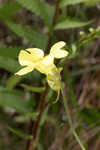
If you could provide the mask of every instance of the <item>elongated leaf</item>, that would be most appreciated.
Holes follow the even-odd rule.
[[[61,0],[60,3],[60,7],[63,7],[67,5],[73,5],[78,4],[83,2],[83,3],[87,1],[88,0]]]
[[[23,77],[19,76],[12,75],[7,81],[6,83],[6,87],[10,89],[13,89],[16,85],[16,84],[20,82],[22,78]]]
[[[15,47],[12,47],[10,45],[10,47],[3,45],[1,46],[0,47],[0,56],[6,57],[17,58],[19,53],[21,49],[24,49],[22,48],[13,46]]]
[[[7,19],[13,15],[15,13],[22,8],[17,2],[7,3],[6,1],[0,8],[0,17],[6,19]]]
[[[30,91],[39,93],[44,91],[45,89],[45,87],[34,87],[23,84],[21,86],[25,88]]]
[[[80,27],[85,26],[91,23],[91,21],[89,21],[85,22],[78,19],[68,18],[64,20],[65,21],[59,22],[57,23],[54,28],[56,29],[54,30],[59,29],[63,29],[76,28]]]
[[[8,127],[9,130],[13,133],[22,138],[27,139],[31,139],[33,137],[30,135],[28,135],[24,133],[21,133],[23,132],[17,129],[13,129],[12,127]]]
[[[14,73],[15,72],[19,69],[20,69],[20,66],[17,61],[11,58],[0,56],[0,67]]]
[[[18,35],[24,38],[30,42],[32,44],[39,48],[45,48],[47,43],[48,37],[42,33],[40,33],[40,32],[35,30],[34,28],[34,30],[24,26],[17,24],[16,24],[11,21],[6,20],[5,22],[12,31],[14,32]]]
[[[36,120],[39,114],[39,112],[35,111],[34,112],[30,112],[26,114],[25,112],[25,115],[16,116],[15,120],[18,122],[26,122],[30,120],[30,119],[35,120]],[[30,109],[31,109],[33,105],[31,105]],[[33,102],[33,98],[32,101]],[[34,103],[32,103],[32,104],[33,104]],[[28,106],[28,108],[29,108],[29,107]]]
[[[31,11],[37,15],[43,18],[46,24],[49,25],[51,22],[53,17],[54,11],[54,7],[49,5],[49,4],[45,2],[41,2],[40,0],[16,0],[17,2],[27,9]]]
[[[100,2],[100,0],[94,0],[90,1],[92,0],[87,0],[85,4],[89,6],[93,6]]]
[[[5,107],[14,108],[19,112],[27,112],[28,111],[27,108],[27,101],[24,100],[24,98],[22,98],[22,93],[19,92],[21,91],[12,90],[6,89],[8,88],[0,87],[0,105],[5,108]]]

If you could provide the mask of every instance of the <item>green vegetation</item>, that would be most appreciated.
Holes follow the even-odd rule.
[[[7,150],[50,150],[100,150],[100,73],[100,32],[100,0],[33,0],[6,0],[8,1],[0,0],[0,149]],[[67,45],[63,48],[69,52],[68,56],[60,60],[54,60],[57,67],[62,67],[63,69],[61,73],[62,83],[61,91],[59,95],[48,86],[45,75],[41,74],[36,70],[23,76],[16,76],[14,75],[21,67],[18,61],[18,57],[20,50],[24,50],[28,48],[39,48],[45,50],[45,54],[49,54],[51,46],[60,41],[65,41]]]

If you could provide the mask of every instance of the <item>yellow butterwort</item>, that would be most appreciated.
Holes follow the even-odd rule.
[[[56,67],[56,65],[54,63],[54,58],[59,58],[57,59],[65,57],[69,54],[68,53],[67,51],[62,49],[66,44],[65,42],[61,41],[59,42],[58,42],[52,46],[50,50],[50,54],[49,54],[46,56],[44,56],[44,54],[43,50],[36,48],[30,48],[26,49],[26,52],[25,50],[21,50],[18,57],[19,62],[21,66],[25,66],[24,68],[20,70],[16,73],[14,74],[19,75],[23,75],[28,73],[34,70],[35,69],[42,73],[46,75],[46,78],[49,85],[52,89],[56,91],[60,90],[61,79],[60,78],[60,73],[61,69]]]

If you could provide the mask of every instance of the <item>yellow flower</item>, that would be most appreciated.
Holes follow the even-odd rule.
[[[62,58],[68,55],[68,52],[62,49],[61,48],[65,46],[66,43],[62,41],[58,42],[52,46],[50,50],[50,54],[49,54],[46,56],[44,56],[44,54],[43,50],[36,48],[30,48],[25,50],[27,51],[23,50],[20,51],[18,59],[21,66],[25,66],[24,68],[20,70],[16,73],[14,74],[19,75],[23,75],[28,73],[34,70],[35,69],[36,69],[40,72],[46,75],[47,77],[47,81],[50,87],[55,90],[58,91],[60,88],[60,73],[59,69],[55,66],[54,62],[54,58]]]
[[[48,74],[46,78],[47,81],[49,85],[53,90],[58,91],[60,90],[61,86],[61,80],[60,73],[62,69],[63,68],[57,68],[55,65],[52,69],[52,73]]]

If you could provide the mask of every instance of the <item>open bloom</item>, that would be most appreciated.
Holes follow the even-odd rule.
[[[42,73],[46,75],[46,78],[48,83],[51,88],[57,91],[60,89],[60,73],[61,69],[57,68],[55,64],[54,63],[54,58],[59,58],[57,59],[65,57],[69,54],[68,53],[67,51],[62,49],[65,45],[66,43],[62,41],[61,41],[59,42],[58,42],[52,46],[50,50],[50,54],[49,54],[46,56],[44,56],[44,54],[43,50],[36,48],[30,48],[26,49],[26,52],[25,50],[21,50],[18,57],[19,62],[21,66],[25,66],[24,68],[20,70],[16,73],[14,74],[19,75],[23,75],[28,73],[34,70],[35,69]]]

